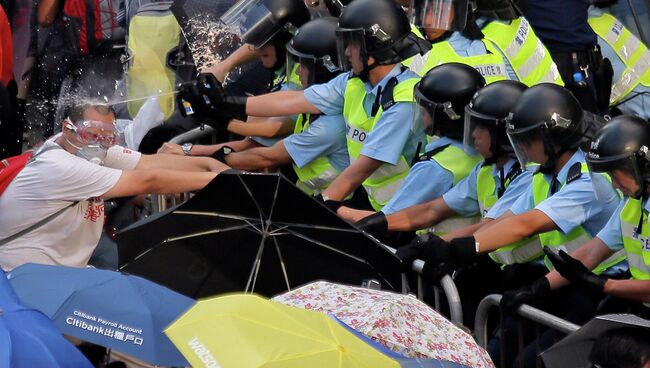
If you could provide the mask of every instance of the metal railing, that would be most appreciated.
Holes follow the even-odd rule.
[[[462,326],[463,322],[463,315],[460,297],[458,290],[453,280],[450,275],[446,275],[440,279],[440,287],[434,285],[434,307],[438,312],[441,309],[440,292],[441,287],[447,299],[451,321],[458,326]],[[425,262],[420,259],[413,261],[412,268],[417,274],[417,296],[419,300],[423,300],[424,292],[424,283],[422,277],[422,272]]]

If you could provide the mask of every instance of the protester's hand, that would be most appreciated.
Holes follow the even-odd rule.
[[[157,153],[162,154],[163,154],[185,155],[180,145],[172,143],[166,142],[158,149]]]
[[[544,247],[544,251],[556,270],[565,278],[571,282],[578,284],[595,292],[603,292],[604,287],[607,280],[606,277],[596,275],[589,270],[578,260],[572,257],[561,249],[556,255],[549,247]]]
[[[511,313],[518,309],[523,304],[527,304],[547,294],[550,290],[550,285],[548,280],[546,277],[542,277],[533,283],[515,290],[511,290],[504,292],[500,304],[501,310],[507,313]]]
[[[202,70],[203,73],[211,73],[219,82],[223,83],[225,80],[229,71],[226,65],[222,62],[218,62],[211,66]]]
[[[370,234],[379,239],[385,238],[388,232],[388,223],[386,217],[383,212],[379,211],[356,222],[356,226],[362,230]]]

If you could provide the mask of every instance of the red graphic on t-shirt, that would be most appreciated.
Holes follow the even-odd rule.
[[[84,215],[84,219],[91,220],[89,221],[96,222],[104,213],[104,201],[94,201],[90,200],[87,201],[88,205],[86,211]]]

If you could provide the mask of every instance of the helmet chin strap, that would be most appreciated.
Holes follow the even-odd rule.
[[[566,150],[561,148],[560,152],[556,153],[552,143],[544,136],[544,152],[548,158],[546,162],[540,166],[539,171],[546,174],[550,174],[554,172],[557,161],[557,158]]]
[[[363,63],[363,68],[362,72],[357,76],[364,82],[369,82],[369,72],[377,67],[378,65],[376,62],[372,65],[368,65],[367,62],[367,58],[366,58]]]

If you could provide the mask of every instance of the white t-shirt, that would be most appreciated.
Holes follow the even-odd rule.
[[[36,157],[34,161],[28,164],[11,183],[0,197],[0,239],[4,239],[32,225],[76,201],[80,202],[67,209],[52,220],[32,231],[0,247],[0,267],[7,271],[27,262],[78,267],[85,267],[100,238],[104,222],[104,202],[99,198],[117,183],[123,170],[134,169],[140,158],[141,154],[119,146],[109,148],[104,167],[93,164],[62,149],[51,149]],[[44,143],[43,148],[54,144],[55,137]]]

